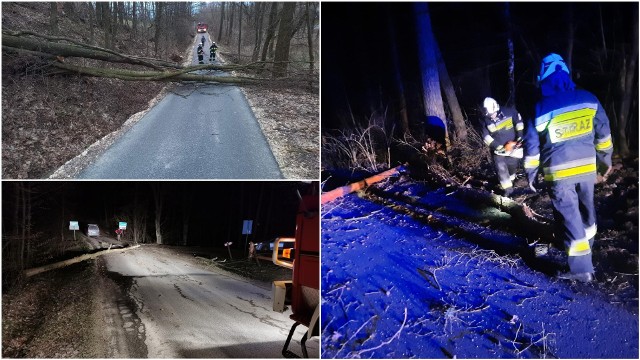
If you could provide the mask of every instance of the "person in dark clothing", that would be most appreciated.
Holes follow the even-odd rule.
[[[202,36],[201,41],[202,46],[204,47],[204,45],[206,41],[205,36]]]
[[[515,180],[517,170],[523,155],[523,151],[521,147],[524,127],[520,114],[514,109],[509,108],[501,109],[497,102],[492,98],[486,97],[483,104],[485,110],[484,125],[482,129],[483,140],[491,149],[496,170],[500,184],[504,196],[510,196],[513,192],[513,180]]]
[[[548,187],[554,214],[555,238],[563,243],[568,256],[569,272],[558,274],[558,278],[586,282],[594,280],[594,267],[592,261],[592,248],[597,231],[594,198],[594,186],[598,172],[606,176],[611,172],[613,146],[609,120],[602,105],[594,95],[584,89],[577,89],[570,76],[570,72],[561,55],[551,53],[543,59],[538,79],[542,96],[535,107],[535,117],[527,122],[524,145],[525,155],[524,166],[531,189],[535,191],[537,177],[540,167],[544,174],[544,180]]]
[[[199,44],[197,49],[197,53],[199,62],[199,64],[204,64],[203,60],[204,56],[204,51],[202,45]]]
[[[218,47],[216,43],[214,42],[212,42],[212,44],[209,49],[210,51],[210,60],[211,62],[215,61],[216,53]]]

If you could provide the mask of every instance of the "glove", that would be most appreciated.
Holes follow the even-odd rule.
[[[501,145],[494,150],[494,153],[498,155],[502,155],[506,154],[505,147]]]

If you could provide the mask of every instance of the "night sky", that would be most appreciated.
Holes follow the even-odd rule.
[[[401,79],[407,101],[407,109],[411,119],[421,118],[421,88],[412,3],[330,3],[322,3],[322,130],[342,128],[351,124],[351,111],[357,120],[369,117],[373,111],[386,110],[388,117],[398,116],[399,108],[397,79]],[[628,46],[632,36],[633,14],[638,12],[638,3],[510,3],[512,21],[515,58],[516,104],[523,116],[530,116],[538,94],[535,82],[541,58],[550,52],[556,52],[565,57],[569,36],[568,19],[573,17],[575,26],[573,58],[573,77],[578,85],[596,94],[603,104],[615,96],[616,76],[619,66],[614,64],[624,45]],[[476,112],[485,96],[495,97],[502,105],[508,100],[507,66],[508,55],[505,3],[452,3],[438,2],[429,4],[433,30],[465,116],[474,121],[478,117]],[[600,16],[603,24],[605,42],[609,53],[606,64],[599,65],[594,54],[604,47],[600,27]]]
[[[88,222],[100,225],[102,234],[113,235],[117,225],[116,219],[126,221],[125,217],[132,212],[136,194],[147,214],[148,233],[155,242],[154,222],[155,216],[152,186],[159,183],[163,190],[163,228],[166,244],[177,243],[181,236],[183,215],[187,210],[190,215],[188,245],[221,246],[227,241],[234,241],[234,246],[244,239],[241,234],[243,220],[254,220],[253,236],[248,240],[265,241],[281,236],[294,236],[299,200],[296,189],[304,196],[311,184],[300,182],[278,182],[274,181],[248,182],[223,181],[213,182],[31,182],[32,192],[33,221],[36,230],[58,235],[62,224],[68,228],[68,221],[79,220],[82,231]],[[3,187],[3,220],[5,233],[11,233],[14,204],[14,183],[4,182]]]

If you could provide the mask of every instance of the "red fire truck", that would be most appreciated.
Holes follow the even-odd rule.
[[[273,281],[273,311],[283,312],[287,309],[287,305],[291,305],[292,313],[289,317],[294,321],[284,345],[282,352],[283,357],[299,357],[288,349],[291,340],[297,326],[302,324],[308,328],[301,340],[302,353],[304,357],[308,357],[305,343],[310,337],[319,335],[319,276],[320,272],[319,251],[320,239],[319,234],[319,187],[316,181],[308,190],[306,195],[302,196],[299,192],[300,202],[296,222],[295,238],[278,238],[274,244],[272,256],[272,261],[277,265],[293,269],[293,280]],[[280,247],[280,243],[291,242],[295,244],[293,248]]]
[[[196,30],[197,28],[197,33],[206,33],[208,29],[208,25],[205,23],[200,23],[200,21],[197,25]]]

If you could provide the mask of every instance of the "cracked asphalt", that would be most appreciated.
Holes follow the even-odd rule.
[[[132,340],[131,344],[140,343],[139,346],[129,345],[129,351],[137,349],[136,357],[161,358],[282,358],[281,351],[293,321],[289,319],[290,312],[280,313],[272,311],[271,290],[268,284],[251,281],[225,272],[204,270],[189,261],[174,254],[167,248],[155,246],[144,246],[124,253],[104,256],[106,270],[112,278],[117,278],[126,295],[126,299],[120,299],[113,314],[122,318],[112,322],[120,327],[119,331]],[[289,349],[300,354],[300,340],[307,328],[298,326]],[[319,339],[315,337],[306,342],[310,357],[319,357]]]
[[[259,125],[245,97],[238,87],[217,84],[188,83],[177,86],[136,124],[101,155],[78,174],[77,178],[88,179],[276,179],[283,178],[279,166]],[[226,75],[218,71],[202,70],[212,75]],[[208,56],[209,41],[205,45]],[[192,62],[197,65],[197,56]]]

